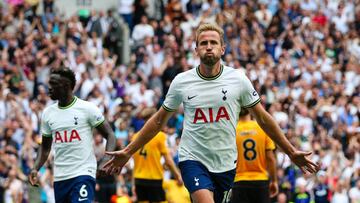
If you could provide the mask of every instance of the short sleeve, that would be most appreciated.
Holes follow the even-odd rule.
[[[241,76],[242,78],[242,85],[241,83],[242,88],[241,97],[240,95],[241,107],[244,108],[250,108],[254,106],[261,101],[259,95],[248,78],[246,76],[243,72]]]
[[[49,124],[47,119],[46,112],[48,111],[43,111],[41,117],[41,128],[40,128],[42,136],[49,137],[53,136],[52,135],[52,132]]]
[[[89,108],[87,109],[88,113],[88,120],[90,124],[92,127],[96,127],[103,123],[105,120],[105,119],[101,111],[98,107],[91,103],[89,103]]]
[[[266,150],[275,150],[275,148],[276,148],[274,143],[270,137],[266,135],[266,144],[265,142],[266,147],[265,145]]]
[[[157,136],[159,136],[159,149],[161,153],[161,154],[165,154],[169,153],[168,150],[166,142],[166,134],[162,133],[161,133]]]
[[[162,105],[164,109],[171,112],[172,111],[176,111],[182,102],[182,97],[180,93],[181,93],[179,86],[180,86],[178,81],[179,81],[178,77],[175,77],[175,78],[170,85],[168,92],[166,96],[165,100]]]

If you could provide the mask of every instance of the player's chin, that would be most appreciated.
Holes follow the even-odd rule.
[[[203,60],[203,63],[209,66],[213,66],[214,65],[218,62],[220,58],[213,56],[204,56],[202,62]]]

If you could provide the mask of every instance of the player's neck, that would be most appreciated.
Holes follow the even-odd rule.
[[[246,119],[242,118],[242,120],[240,117],[239,121],[242,122],[249,122],[250,120],[251,119]]]
[[[239,121],[243,122],[247,122],[251,121],[251,116],[249,115],[245,115],[247,116],[241,116],[239,117]]]
[[[218,75],[221,70],[221,66],[220,61],[218,62],[212,66],[208,66],[204,64],[200,64],[200,69],[199,67],[200,74],[206,77],[213,77],[217,75]]]
[[[65,107],[69,105],[75,100],[75,96],[72,94],[69,95],[63,99],[59,100],[58,101],[58,106],[63,107]]]

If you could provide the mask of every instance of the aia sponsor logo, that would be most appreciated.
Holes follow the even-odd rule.
[[[80,141],[81,141],[81,139],[78,132],[76,130],[73,130],[69,131],[61,131],[63,132],[56,131],[55,134],[55,143],[67,143],[75,141],[75,140]]]
[[[218,122],[222,119],[230,120],[229,114],[224,106],[221,106],[217,111],[212,108],[205,109],[197,108],[196,108],[193,122],[194,124],[199,123],[209,123]]]

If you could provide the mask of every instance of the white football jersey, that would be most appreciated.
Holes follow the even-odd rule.
[[[183,102],[185,119],[184,120],[184,127],[179,148],[179,161],[192,160],[198,161],[205,165],[209,171],[216,173],[224,172],[236,168],[237,151],[236,142],[236,126],[241,108],[248,108],[254,106],[260,102],[260,98],[250,81],[241,70],[221,65],[221,70],[219,74],[213,77],[208,78],[201,75],[198,67],[182,73],[178,74],[172,82],[162,107],[168,111],[175,111]]]
[[[100,110],[95,104],[85,101],[75,97],[72,103],[66,107],[59,107],[57,102],[47,107],[42,114],[41,127],[41,132],[43,136],[52,136],[53,140],[53,147],[55,151],[54,156],[54,181],[60,181],[65,180],[82,175],[89,175],[95,178],[97,166],[97,164],[93,148],[93,134],[92,129],[104,122],[105,119]]]

